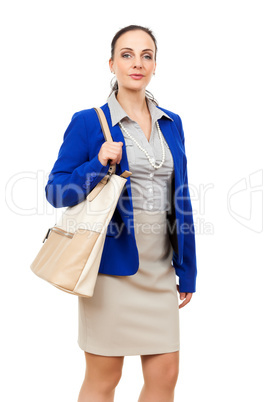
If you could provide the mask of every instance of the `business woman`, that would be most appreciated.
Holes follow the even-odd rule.
[[[196,290],[196,266],[195,237],[191,201],[189,192],[183,128],[179,115],[159,106],[152,95],[146,89],[156,70],[157,41],[151,30],[142,26],[130,25],[117,32],[112,41],[109,66],[115,80],[107,102],[101,107],[108,121],[114,143],[105,142],[97,116],[93,108],[75,113],[67,129],[56,161],[49,176],[45,190],[47,199],[55,208],[75,205],[83,200],[87,195],[107,173],[110,164],[116,164],[116,174],[120,175],[125,169],[133,173],[127,180],[108,228],[93,298],[78,297],[78,315],[79,321],[78,344],[85,354],[86,364],[85,377],[77,401],[114,402],[115,389],[121,377],[124,356],[140,354],[144,379],[144,383],[138,402],[174,402],[174,390],[178,379],[180,339],[179,309],[187,304]],[[178,292],[182,301],[179,307]],[[176,275],[180,284],[176,285]]]

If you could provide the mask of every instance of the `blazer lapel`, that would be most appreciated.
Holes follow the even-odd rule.
[[[163,135],[165,138],[172,154],[174,165],[175,182],[182,184],[183,182],[183,167],[184,163],[183,160],[185,156],[183,151],[179,143],[179,134],[176,129],[174,122],[166,118],[163,118],[158,120],[159,125]]]

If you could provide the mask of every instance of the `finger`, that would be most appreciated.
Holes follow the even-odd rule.
[[[117,154],[117,163],[119,163],[121,161],[122,157],[122,151],[120,150]]]
[[[186,300],[185,300],[180,304],[179,305],[179,309],[183,307],[187,304]]]
[[[188,301],[189,302],[190,301],[192,297],[192,293],[187,293],[186,298]]]
[[[180,292],[180,288],[179,284],[176,284],[178,292],[181,294],[185,293],[184,294],[186,293],[184,292]]]
[[[103,148],[104,151],[107,152],[114,152],[118,155],[119,152],[122,152],[122,147],[120,145],[110,144],[106,144]]]
[[[111,147],[110,145],[106,147],[105,148],[104,153],[104,157],[110,159],[112,159],[113,163],[113,164],[118,163],[121,161],[122,155],[122,149],[121,145],[115,146],[111,144]]]
[[[181,308],[185,306],[187,303],[188,305],[189,300],[188,302],[186,298],[180,305],[179,303],[179,308]]]
[[[180,298],[181,300],[185,298],[185,293],[181,292],[183,293],[180,293],[179,286],[180,285],[176,284],[177,289],[180,294]]]
[[[110,150],[108,151],[106,151],[104,155],[106,156],[104,157],[110,159],[114,162],[116,162],[116,161],[118,157],[118,152]]]
[[[123,144],[122,142],[118,142],[112,141],[114,142],[108,142],[106,141],[103,145],[107,147],[109,147],[122,148]]]
[[[107,142],[104,144],[113,146],[114,145],[118,147],[122,147],[123,146],[123,142],[119,141],[120,142],[112,141],[114,142],[109,142],[105,141]]]
[[[189,303],[192,297],[192,293],[187,293],[186,296],[185,300],[179,305],[179,308],[181,308],[185,306],[185,305]]]
[[[119,154],[117,156],[116,163],[119,164],[122,158],[122,147],[119,151]]]

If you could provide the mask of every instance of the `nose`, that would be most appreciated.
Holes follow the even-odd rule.
[[[142,68],[142,61],[140,57],[136,57],[134,60],[134,66],[132,67],[137,68]]]

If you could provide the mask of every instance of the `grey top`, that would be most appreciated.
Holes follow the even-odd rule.
[[[133,208],[155,211],[164,210],[168,210],[170,201],[169,186],[172,176],[174,168],[173,159],[171,152],[165,140],[164,139],[165,149],[165,161],[161,168],[155,169],[150,163],[146,155],[126,133],[122,130],[123,135],[125,140],[129,169],[133,173],[130,177],[132,196]],[[147,98],[148,107],[151,115],[152,123],[152,131],[148,142],[147,138],[137,122],[131,119],[123,109],[116,98],[115,92],[113,92],[108,99],[108,105],[111,113],[112,127],[120,121],[129,132],[149,154],[157,165],[162,161],[162,150],[157,128],[156,121],[164,115],[171,120],[174,120],[157,107],[151,100]]]

